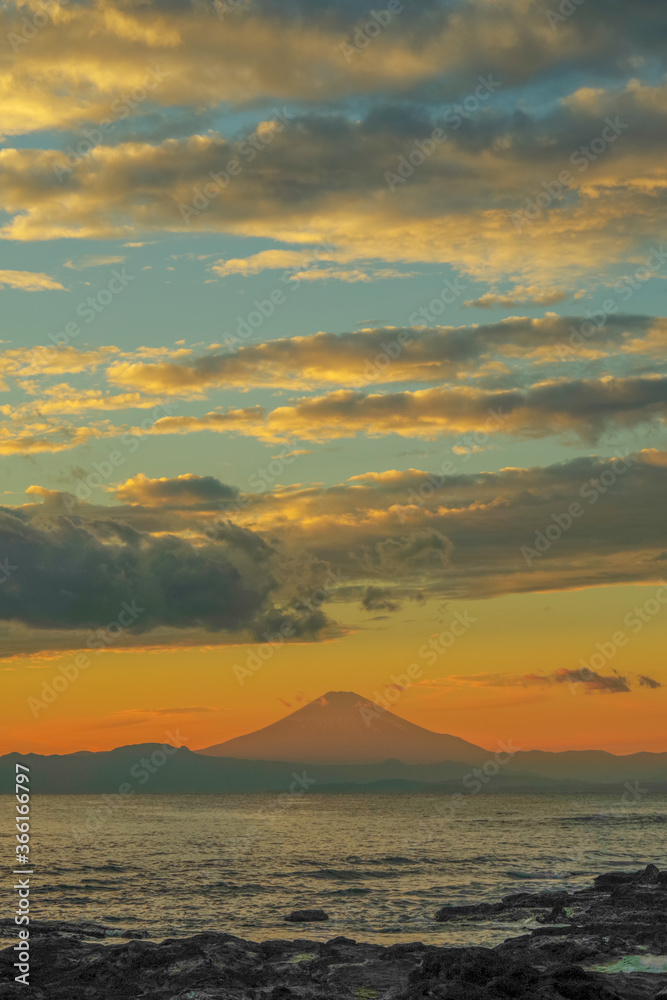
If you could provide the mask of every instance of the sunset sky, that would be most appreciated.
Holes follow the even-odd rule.
[[[0,751],[57,753],[165,739],[200,748],[266,725],[331,689],[387,700],[412,722],[489,747],[509,738],[524,749],[666,750],[667,534],[664,507],[667,478],[667,242],[667,5],[657,1],[587,0],[393,0],[367,9],[356,0],[32,0],[0,11],[0,308],[0,457],[3,472],[0,526]]]

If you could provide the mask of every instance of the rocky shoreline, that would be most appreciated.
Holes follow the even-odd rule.
[[[100,925],[32,924],[30,994],[33,1000],[285,1000],[521,1000],[650,1000],[667,997],[667,872],[650,865],[640,872],[600,874],[589,890],[514,894],[493,905],[443,906],[436,915],[437,921],[462,923],[501,919],[529,923],[530,930],[494,948],[467,947],[451,948],[412,942],[387,946],[361,943],[340,936],[325,942],[303,939],[253,942],[220,932],[201,933],[189,938],[155,942],[138,937],[100,944],[107,932]],[[22,996],[25,987],[13,982],[15,954],[11,947],[0,952],[0,1000]]]

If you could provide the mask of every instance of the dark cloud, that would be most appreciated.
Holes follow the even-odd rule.
[[[662,684],[654,679],[644,675],[639,675],[639,681],[640,685],[652,689],[660,688]]]
[[[364,592],[361,601],[361,606],[364,610],[371,611],[379,610],[392,611],[396,611],[401,607],[400,602],[392,599],[392,591],[386,588],[382,588],[373,586],[368,586]]]
[[[518,687],[548,687],[568,685],[574,695],[580,690],[588,694],[621,694],[630,693],[632,689],[629,678],[618,674],[604,675],[589,668],[574,669],[560,668],[548,674],[539,674],[481,673],[469,675],[453,675],[420,681],[419,685],[427,687],[491,687],[495,688]],[[638,675],[636,679],[640,685],[655,688],[661,687],[660,682]]]
[[[627,682],[627,678],[619,675],[604,676],[589,668],[584,668],[577,670],[562,669],[546,676],[545,681],[551,683],[576,685],[581,684],[588,693],[629,693],[631,689]],[[541,682],[542,678],[533,678],[533,675],[526,675],[537,683]]]
[[[586,456],[544,467],[506,469],[496,473],[466,473],[467,456],[447,451],[431,473],[415,469],[361,475],[332,486],[295,487],[244,495],[236,511],[220,517],[190,504],[147,507],[70,505],[68,519],[52,494],[16,513],[5,511],[15,530],[33,537],[29,565],[36,565],[40,550],[47,557],[46,597],[37,605],[28,585],[14,599],[21,606],[10,615],[9,588],[20,576],[18,571],[0,590],[1,617],[31,622],[90,622],[101,612],[83,613],[87,605],[70,596],[84,589],[89,601],[119,602],[130,581],[150,579],[162,623],[181,627],[181,619],[210,628],[222,614],[222,627],[232,628],[234,619],[260,637],[291,615],[295,639],[334,625],[323,615],[339,601],[364,601],[369,611],[380,602],[449,597],[462,599],[616,584],[662,585],[660,554],[667,549],[667,529],[662,512],[667,480],[667,454],[652,449],[622,458]],[[182,581],[191,579],[195,605],[199,587],[205,593],[199,617],[194,606],[172,614],[161,594],[173,575],[173,590],[186,590]],[[224,613],[214,602],[237,584],[253,597],[244,613]],[[17,542],[0,549],[19,565]],[[95,586],[94,569],[102,554],[104,578]],[[182,539],[191,538],[199,555]]]
[[[265,613],[277,586],[270,568],[276,552],[253,532],[234,526],[214,544],[197,550],[176,536],[153,537],[120,520],[89,520],[60,516],[34,522],[5,510],[0,512],[0,549],[15,569],[0,593],[0,619],[40,628],[61,629],[96,629],[116,620],[126,605],[141,609],[127,625],[134,632],[145,633],[159,626],[237,631],[252,627],[257,617]]]

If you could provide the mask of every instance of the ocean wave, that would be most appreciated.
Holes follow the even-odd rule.
[[[577,874],[569,870],[565,871],[536,871],[510,870],[505,873],[507,877],[518,879],[523,879],[532,881],[545,880],[557,880],[570,878]]]
[[[323,895],[332,897],[365,895],[373,893],[373,889],[361,887],[350,887],[343,889],[338,889],[325,891]]]
[[[316,870],[303,873],[303,877],[313,879],[331,879],[357,881],[364,878],[373,878],[398,876],[399,872],[387,873],[375,871],[353,870],[323,868]]]
[[[572,816],[562,817],[560,822],[567,823],[631,823],[643,825],[662,824],[667,823],[667,814],[661,813],[637,813],[611,812],[605,813],[598,813],[579,816]]]

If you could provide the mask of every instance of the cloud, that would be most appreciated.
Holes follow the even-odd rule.
[[[218,543],[199,554],[177,537],[152,537],[118,520],[75,522],[63,516],[52,518],[48,527],[41,527],[20,513],[0,512],[0,535],[4,555],[15,568],[10,587],[3,590],[2,619],[21,622],[36,628],[97,628],[116,618],[126,602],[142,607],[132,631],[145,632],[158,625],[238,630],[249,626],[263,610],[274,586],[267,566],[273,551],[254,533],[234,527],[221,534]]]
[[[43,421],[25,425],[18,431],[10,425],[0,427],[0,455],[23,455],[53,453],[71,450],[97,438],[117,435],[117,431],[106,422],[80,427],[75,427],[56,421],[50,422]]]
[[[579,670],[561,669],[546,677],[546,683],[550,683],[575,685],[579,684],[583,686],[587,693],[608,693],[612,694],[623,693],[629,693],[631,689],[628,684],[627,678],[619,675],[612,675],[604,676],[589,668],[583,668]],[[542,683],[541,678],[536,677],[528,683]]]
[[[639,675],[639,681],[640,685],[651,689],[661,688],[662,684],[654,679],[644,675]]]
[[[240,336],[231,335],[231,351],[210,351],[198,357],[148,362],[132,357],[112,359],[106,375],[113,384],[150,391],[188,394],[233,386],[312,387],[331,384],[353,386],[409,381],[430,383],[456,379],[461,375],[470,375],[476,367],[489,362],[559,363],[573,362],[595,350],[597,356],[664,349],[667,338],[667,321],[663,318],[611,315],[600,325],[583,316],[561,316],[548,312],[543,318],[513,317],[495,323],[464,326],[400,326],[366,327],[356,331],[281,338],[245,347]]]
[[[568,295],[565,291],[557,289],[541,289],[537,287],[519,287],[514,288],[510,293],[502,294],[488,292],[476,299],[463,302],[466,307],[485,308],[491,308],[498,307],[509,308],[519,305],[531,304],[544,306],[558,303],[567,299]]]
[[[193,474],[185,474],[171,478],[150,479],[142,474],[138,474],[113,490],[118,500],[132,504],[198,505],[210,509],[221,502],[235,499],[238,495],[238,490],[222,483],[212,476],[197,476]]]
[[[606,431],[634,427],[664,418],[667,405],[667,376],[615,378],[610,376],[596,380],[546,380],[529,388],[491,391],[468,388],[436,388],[380,394],[369,394],[343,389],[319,397],[303,398],[293,405],[280,407],[268,412],[260,406],[208,413],[201,417],[189,416],[164,417],[157,420],[147,432],[151,434],[183,434],[201,431],[235,432],[270,442],[296,438],[312,441],[334,440],[364,434],[372,437],[393,434],[403,437],[434,439],[442,435],[481,434],[507,434],[534,438],[570,434],[586,441],[597,441]]]
[[[68,635],[74,646],[102,649],[112,645],[136,644],[137,636],[144,636],[143,645],[170,645],[179,629],[199,645],[207,632],[261,636],[265,630],[289,620],[293,636],[315,638],[329,623],[322,610],[289,608],[282,604],[278,573],[282,554],[255,532],[227,523],[218,525],[213,541],[194,547],[185,540],[154,525],[152,530],[142,530],[113,515],[118,508],[108,508],[105,517],[92,517],[88,508],[52,492],[33,487],[30,492],[43,497],[50,515],[46,523],[38,516],[45,506],[0,509],[0,544],[10,578],[3,589],[0,619],[11,626],[26,626],[33,630],[29,648],[36,649],[56,631]]]
[[[72,260],[65,262],[64,266],[73,270],[79,270],[122,263],[127,259],[125,256],[115,255],[104,255],[88,254]]]
[[[667,462],[659,462],[657,454],[641,452],[623,459],[586,456],[544,467],[504,469],[496,473],[467,473],[467,456],[446,455],[431,472],[414,469],[367,473],[328,487],[299,485],[243,496],[243,503],[226,505],[225,516],[272,536],[277,530],[291,549],[306,550],[340,569],[358,589],[358,601],[369,584],[380,587],[395,586],[396,580],[415,591],[461,599],[619,584],[659,585],[663,574],[667,535],[660,501],[667,486]],[[542,553],[535,548],[537,538],[553,526],[555,514],[567,525],[566,513],[573,503],[582,513]],[[197,528],[189,518],[188,529],[203,532],[205,521]],[[534,553],[527,561],[524,549]]]
[[[67,290],[60,282],[44,273],[12,270],[0,270],[0,287],[16,289],[26,291]]]
[[[233,275],[249,276],[258,274],[266,270],[278,270],[297,269],[313,262],[313,252],[306,250],[279,250],[275,249],[262,251],[246,258],[240,258],[220,259],[210,266],[210,270],[222,277]],[[337,257],[330,252],[321,251],[317,256],[319,260],[333,260]]]
[[[667,460],[658,462],[656,452],[640,452],[623,461],[588,455],[546,467],[504,469],[497,473],[466,473],[466,457],[453,456],[431,473],[415,469],[367,473],[328,487],[297,485],[238,495],[234,500],[213,501],[205,497],[232,488],[203,477],[148,480],[153,499],[148,499],[140,476],[130,481],[121,506],[91,505],[35,485],[28,492],[44,502],[4,510],[30,524],[70,522],[104,540],[113,568],[121,557],[112,538],[121,530],[138,539],[135,551],[149,553],[154,545],[171,545],[176,562],[184,554],[178,576],[195,573],[215,579],[217,560],[209,567],[212,544],[219,537],[223,548],[235,544],[231,524],[245,531],[240,540],[257,551],[253,573],[262,568],[261,590],[272,575],[275,607],[258,612],[250,627],[254,634],[275,633],[282,614],[323,587],[333,566],[336,582],[329,594],[330,601],[366,602],[369,610],[408,599],[477,599],[509,594],[634,584],[661,588],[667,543],[662,501],[667,485]],[[582,510],[547,548],[526,560],[523,549],[535,549],[536,539],[568,511],[575,502]],[[333,626],[319,613],[314,619],[302,612],[295,630],[295,637]],[[101,557],[94,541],[78,546],[92,560]],[[65,571],[66,557],[52,557]],[[48,535],[52,546],[62,527]],[[190,562],[191,551],[199,552],[199,562]],[[125,563],[132,565],[128,551],[122,550]]]
[[[373,586],[368,586],[364,592],[361,601],[361,607],[367,611],[384,610],[392,612],[397,610],[401,607],[400,602],[392,599],[392,590]]]
[[[305,271],[297,271],[292,275],[290,280],[311,282],[329,280],[337,280],[349,283],[369,283],[379,280],[393,280],[413,277],[417,272],[405,272],[390,268],[371,268],[363,270],[359,268],[350,268],[346,269],[320,267]]]
[[[27,348],[11,348],[0,352],[0,372],[22,379],[42,375],[59,375],[67,373],[79,373],[91,370],[109,362],[111,356],[120,351],[115,345],[89,349],[78,349],[70,345],[56,347],[55,343]]]
[[[630,693],[632,689],[627,677],[616,674],[610,675],[602,675],[589,668],[576,669],[560,668],[550,673],[541,675],[532,673],[520,675],[496,673],[481,673],[469,675],[451,675],[443,678],[427,679],[418,682],[419,686],[432,687],[548,687],[568,685],[574,694],[579,687],[589,694],[617,694]],[[645,686],[653,689],[661,687],[660,682],[638,674],[637,679],[639,686]]]
[[[0,411],[20,423],[29,422],[38,417],[48,417],[53,414],[80,415],[92,410],[102,410],[106,412],[118,410],[144,409],[155,408],[157,400],[154,396],[143,396],[138,392],[111,394],[105,394],[103,390],[75,388],[67,383],[61,383],[47,387],[36,386],[30,390],[35,399],[22,405],[0,407]]]
[[[290,243],[290,249],[273,253],[300,253],[306,244],[321,242],[348,266],[339,273],[373,275],[382,260],[389,274],[404,262],[444,262],[477,281],[511,280],[518,288],[546,287],[561,291],[585,275],[598,279],[602,263],[620,265],[660,243],[664,229],[662,203],[665,109],[636,88],[625,93],[633,135],[628,140],[624,121],[602,156],[571,162],[607,129],[596,108],[564,100],[538,116],[494,106],[492,93],[475,114],[474,125],[451,108],[445,111],[447,139],[404,178],[395,172],[434,131],[427,106],[372,108],[361,121],[337,113],[294,115],[279,127],[260,122],[241,140],[212,132],[155,143],[137,141],[95,145],[61,184],[54,184],[54,173],[64,158],[57,149],[4,149],[0,155],[0,205],[9,215],[2,234],[9,239],[123,238],[155,232],[224,232]],[[567,167],[571,181],[541,209],[524,211]],[[263,263],[253,258],[237,258],[235,266],[252,270]],[[224,274],[230,261],[219,264]]]
[[[368,21],[369,12],[353,3],[262,2],[247,0],[221,18],[213,5],[172,2],[85,2],[50,6],[48,28],[27,39],[21,18],[27,6],[4,5],[0,17],[0,32],[8,41],[2,76],[4,98],[0,123],[5,134],[20,134],[40,128],[65,128],[142,113],[149,107],[215,108],[221,104],[253,106],[265,101],[310,101],[326,104],[359,95],[405,99],[435,94],[455,104],[472,91],[481,67],[515,87],[529,80],[549,82],[586,70],[588,76],[605,82],[637,68],[640,59],[664,66],[665,15],[656,0],[637,0],[630,19],[621,4],[587,0],[586,7],[552,31],[546,16],[552,0],[500,0],[492,5],[480,0],[454,5],[427,0],[417,0],[401,12],[361,51],[354,43]],[[128,93],[143,89],[144,99],[129,104]],[[159,83],[149,89],[144,82],[153,69]]]

